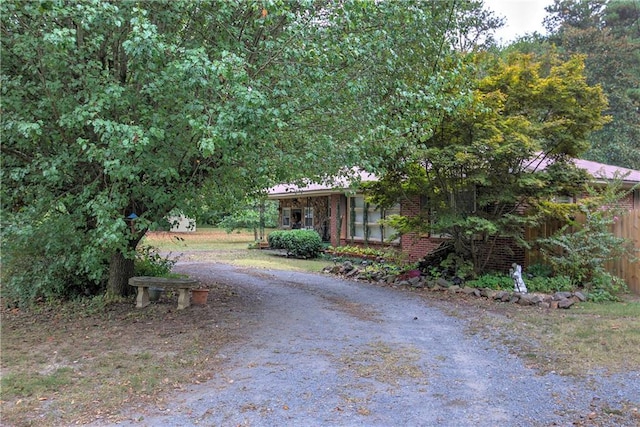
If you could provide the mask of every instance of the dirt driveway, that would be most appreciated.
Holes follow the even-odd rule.
[[[226,319],[241,335],[242,339],[215,351],[223,369],[211,380],[170,396],[161,407],[132,410],[126,414],[129,420],[117,425],[138,426],[455,426],[549,426],[593,425],[631,426],[633,421],[615,416],[617,407],[640,404],[640,371],[623,377],[592,377],[579,379],[551,374],[542,375],[524,366],[521,360],[495,344],[465,333],[468,320],[447,315],[433,304],[411,293],[314,274],[283,271],[243,269],[222,264],[183,261],[175,268],[196,277],[234,285],[243,305],[234,307]],[[608,407],[610,418],[599,416],[596,424],[590,417]]]

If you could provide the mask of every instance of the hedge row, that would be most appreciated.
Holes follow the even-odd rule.
[[[321,238],[317,232],[313,230],[305,230],[300,229],[296,230],[278,230],[271,232],[268,236],[268,242],[271,249],[281,249],[286,250],[289,255],[299,258],[313,258],[318,256],[321,252],[323,247]]]

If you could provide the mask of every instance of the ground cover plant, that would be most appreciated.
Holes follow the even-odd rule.
[[[45,426],[83,424],[94,422],[115,423],[122,418],[121,409],[132,405],[144,412],[145,405],[151,402],[169,407],[163,393],[186,389],[189,384],[205,381],[220,372],[219,351],[228,343],[241,339],[234,313],[241,313],[252,296],[238,293],[232,283],[209,282],[210,304],[177,312],[175,297],[165,296],[144,310],[134,310],[134,297],[111,299],[99,297],[77,299],[63,303],[43,302],[29,310],[8,307],[2,303],[1,358],[0,371],[2,384],[0,398],[3,425],[22,426]],[[545,310],[421,290],[410,290],[452,315],[474,320],[468,323],[468,334],[480,334],[505,345],[525,360],[527,365],[544,372],[554,370],[561,374],[579,375],[591,371],[622,372],[640,366],[640,299],[627,296],[623,302],[598,304],[582,303],[568,310]],[[247,249],[253,238],[253,232],[227,233],[217,229],[201,229],[195,233],[160,233],[148,235],[144,243],[156,247],[162,255],[181,252],[183,260],[233,263],[245,267],[295,269],[315,272],[332,261],[312,261],[287,258],[262,250]],[[362,353],[363,366],[382,364]]]

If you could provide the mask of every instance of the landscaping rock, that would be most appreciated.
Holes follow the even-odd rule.
[[[533,299],[532,296],[531,296],[527,294],[523,294],[519,296],[519,299],[517,303],[524,306],[534,305]]]
[[[578,292],[574,292],[573,295],[574,296],[581,302],[585,302],[587,298],[586,297],[582,292],[576,291]]]
[[[558,301],[558,308],[565,309],[567,309],[571,307],[575,302],[572,298],[565,298]]]
[[[573,295],[572,294],[571,292],[557,292],[553,294],[553,298],[554,300],[559,301],[563,299],[569,298]]]
[[[424,284],[422,279],[418,276],[419,277],[411,277],[408,281],[411,286],[415,288],[420,288],[424,287]]]
[[[448,288],[453,285],[452,284],[452,283],[443,278],[438,278],[435,283],[441,287]]]
[[[467,295],[475,294],[474,293],[474,291],[478,290],[475,288],[464,286],[461,290],[461,292]]]

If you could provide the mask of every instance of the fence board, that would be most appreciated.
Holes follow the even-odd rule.
[[[607,271],[623,279],[627,284],[633,293],[640,294],[640,262],[635,262],[627,257],[624,257],[607,263],[606,262],[605,267]],[[611,230],[615,236],[624,238],[633,242],[636,249],[640,250],[640,209],[630,210],[626,215],[622,216],[612,225]],[[530,242],[534,242],[536,239],[548,237],[561,228],[562,224],[559,222],[551,222],[536,228],[530,228],[525,230],[525,239]],[[527,251],[525,255],[526,264],[529,265],[542,261],[542,256],[538,248],[534,247]],[[584,218],[577,217],[577,222],[583,222]]]

